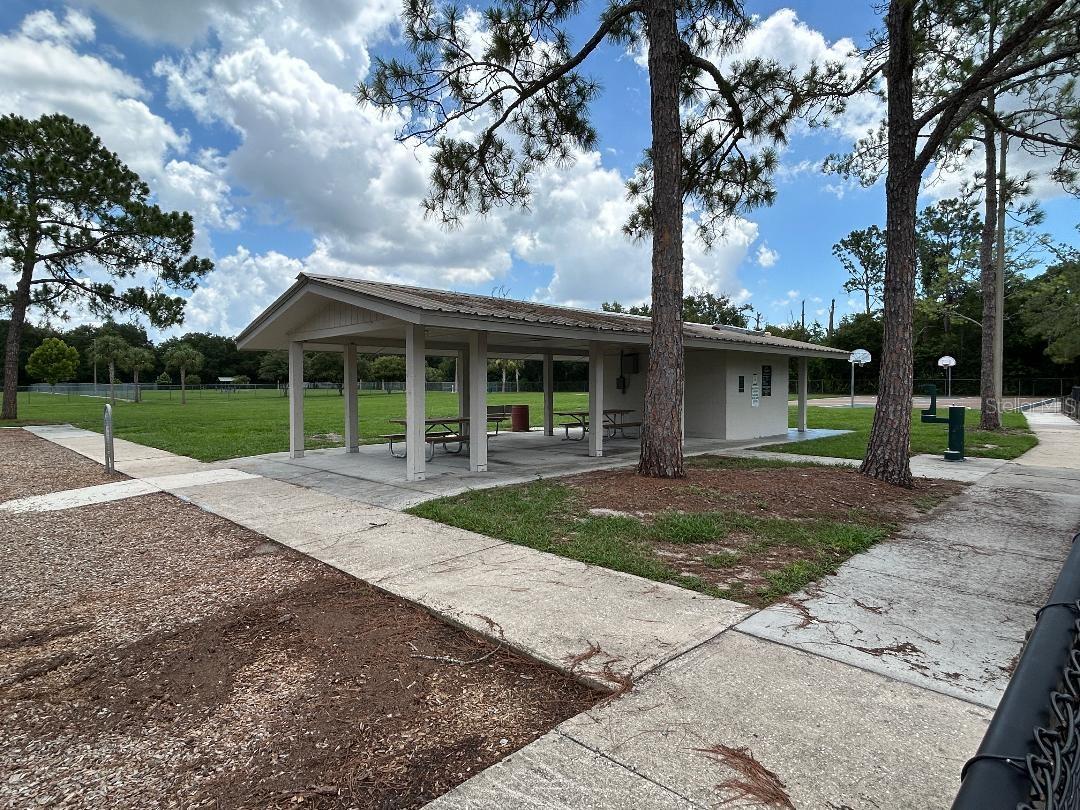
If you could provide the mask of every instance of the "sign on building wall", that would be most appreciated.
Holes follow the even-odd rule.
[[[758,373],[754,373],[752,376],[751,387],[751,406],[755,408],[760,406],[761,387]]]
[[[772,365],[762,365],[762,372],[761,396],[772,396]]]

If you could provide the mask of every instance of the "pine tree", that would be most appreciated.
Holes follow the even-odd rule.
[[[213,266],[209,261],[190,256],[194,228],[190,214],[164,211],[150,202],[150,189],[85,126],[63,115],[46,115],[31,121],[16,115],[0,116],[0,260],[7,260],[17,279],[13,290],[0,284],[0,305],[10,308],[11,315],[6,344],[2,419],[17,418],[17,365],[23,328],[30,307],[47,315],[62,316],[67,306],[77,303],[92,314],[106,317],[118,312],[142,314],[159,329],[182,322],[184,299],[160,289],[191,290]],[[151,287],[132,284],[137,274],[150,272],[156,279]]]
[[[980,51],[987,27],[984,3],[961,0],[888,0],[884,34],[876,38],[867,52],[867,77],[883,74],[887,114],[882,126],[850,154],[830,160],[831,167],[873,183],[886,171],[886,266],[884,290],[885,343],[880,364],[878,400],[862,470],[869,477],[904,486],[912,485],[909,459],[913,376],[913,328],[916,273],[916,209],[920,185],[931,166],[954,167],[989,97],[1072,63],[1080,52],[1080,40],[1075,36],[1080,0],[1023,0],[1012,4],[1016,12],[998,30],[994,47]]]
[[[681,415],[683,390],[683,229],[684,199],[694,206],[698,235],[710,245],[734,215],[771,203],[776,193],[770,179],[778,161],[773,146],[784,142],[786,127],[797,115],[829,109],[839,73],[834,69],[814,68],[801,77],[791,68],[760,59],[729,60],[753,23],[735,0],[677,3],[673,0],[631,0],[610,5],[589,27],[593,33],[575,49],[566,29],[585,20],[580,2],[497,0],[483,10],[479,26],[450,3],[407,0],[403,14],[404,40],[412,61],[377,60],[370,80],[358,88],[358,100],[390,110],[405,109],[400,139],[433,146],[434,164],[426,210],[449,225],[469,213],[485,213],[498,205],[528,205],[531,178],[540,165],[570,161],[578,151],[596,148],[597,134],[589,120],[589,107],[601,88],[581,70],[604,42],[648,50],[652,141],[638,170],[627,186],[637,205],[624,230],[632,237],[652,236],[652,327],[639,467],[640,474],[665,477],[683,476]]]

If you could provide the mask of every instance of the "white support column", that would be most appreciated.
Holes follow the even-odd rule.
[[[458,352],[455,364],[455,386],[458,398],[458,416],[469,416],[470,389],[469,378],[469,351],[467,346]]]
[[[554,401],[553,356],[550,351],[543,354],[543,404],[544,412],[543,416],[544,434],[548,436],[554,436],[554,415],[553,411]]]
[[[806,357],[798,357],[798,388],[797,392],[798,406],[798,431],[803,433],[807,431],[807,410],[808,388],[808,361]]]
[[[357,372],[357,353],[355,344],[345,344],[343,354],[343,381],[345,432],[344,431],[346,452],[351,453],[358,453],[359,444],[358,407]]]
[[[487,347],[488,337],[486,332],[470,332],[469,337],[468,350],[469,423],[469,442],[470,470],[474,472],[486,472],[488,467],[487,449]]]
[[[603,400],[604,390],[604,358],[602,345],[596,342],[590,342],[589,356],[589,455],[595,457],[603,457],[604,417],[604,404]]]
[[[304,454],[304,358],[303,343],[293,341],[289,345],[288,354],[289,430],[289,448],[290,458],[302,458]]]
[[[426,399],[425,350],[425,331],[423,325],[413,324],[406,324],[406,478],[410,481],[424,480],[427,448],[425,440]]]

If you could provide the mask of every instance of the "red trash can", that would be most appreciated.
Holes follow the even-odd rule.
[[[510,409],[511,425],[512,432],[526,432],[530,430],[530,417],[528,405],[512,405]]]

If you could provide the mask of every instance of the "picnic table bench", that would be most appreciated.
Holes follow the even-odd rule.
[[[629,428],[640,428],[641,421],[626,421],[625,416],[636,412],[631,409],[603,409],[603,429],[608,437],[615,438],[621,433],[623,438],[634,438],[626,435],[625,430]],[[559,424],[566,430],[564,440],[582,441],[590,428],[589,421],[589,411],[585,410],[577,411],[555,411],[553,415],[569,418]],[[581,435],[575,438],[570,436],[571,428],[581,428]]]
[[[433,417],[424,420],[425,428],[426,457],[430,461],[434,456],[435,447],[440,444],[447,453],[459,454],[469,440],[468,430],[470,417]],[[407,441],[407,433],[389,433],[380,436],[387,440],[390,454],[398,458],[405,458],[405,453],[395,452],[394,443]],[[489,412],[488,422],[495,422],[497,435],[499,424],[506,419],[501,415],[493,415]],[[389,419],[389,423],[407,426],[407,419]],[[457,445],[456,449],[450,450],[447,445]]]

